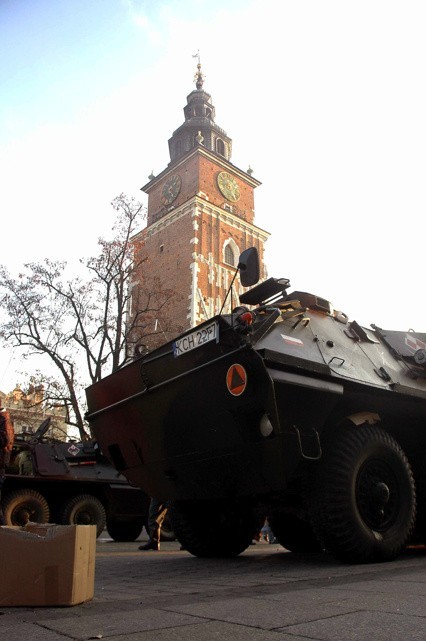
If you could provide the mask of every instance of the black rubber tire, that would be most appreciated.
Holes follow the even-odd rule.
[[[416,477],[417,509],[416,525],[412,536],[410,540],[410,544],[417,545],[426,545],[426,491],[425,478],[421,474]]]
[[[211,558],[230,557],[236,557],[247,548],[260,528],[259,519],[255,517],[252,510],[241,502],[235,503],[227,503],[223,501],[183,501],[170,503],[169,514],[177,538],[184,548],[194,556]]]
[[[19,526],[23,526],[28,522],[45,523],[49,523],[50,513],[49,506],[44,496],[40,493],[32,489],[24,489],[22,490],[16,490],[7,495],[3,501],[3,511],[5,520],[7,525]]]
[[[317,536],[327,551],[340,560],[349,563],[366,563],[386,561],[396,558],[406,546],[414,527],[416,514],[416,493],[412,471],[404,452],[392,436],[380,428],[368,425],[346,430],[335,436],[325,449],[325,453],[312,480],[310,496],[312,522]]]
[[[118,542],[128,542],[135,541],[141,534],[144,524],[143,518],[137,519],[136,518],[131,520],[125,520],[107,519],[106,527],[109,535],[114,540]]]
[[[306,520],[293,513],[279,512],[274,512],[267,518],[274,535],[280,544],[286,549],[292,552],[299,553],[316,553],[321,552],[322,547],[318,540],[310,523]]]
[[[97,538],[102,533],[106,526],[106,515],[104,507],[100,500],[92,495],[81,494],[71,498],[63,504],[59,514],[59,520],[61,524],[70,525],[96,525],[97,529]]]

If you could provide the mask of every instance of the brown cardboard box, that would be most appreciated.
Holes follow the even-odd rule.
[[[94,579],[96,544],[96,526],[92,525],[65,526],[49,524],[36,524],[32,523],[23,528],[4,526],[0,528],[0,606],[67,606],[79,604],[92,599],[94,592]]]

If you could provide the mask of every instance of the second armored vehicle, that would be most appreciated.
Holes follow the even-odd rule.
[[[97,536],[101,534],[105,527],[112,538],[118,541],[130,541],[138,538],[146,521],[149,503],[149,499],[139,487],[131,485],[125,477],[117,471],[103,455],[94,441],[78,442],[64,442],[44,437],[50,423],[48,418],[40,426],[35,434],[17,435],[15,441],[2,492],[2,509],[8,525],[23,525],[29,521],[45,523],[54,522],[61,524],[92,524],[97,526]]]

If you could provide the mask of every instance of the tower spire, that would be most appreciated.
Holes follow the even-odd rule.
[[[207,150],[217,153],[228,161],[230,161],[232,149],[232,141],[223,129],[215,123],[215,108],[212,103],[210,94],[203,89],[204,76],[201,70],[200,54],[199,50],[192,57],[197,59],[197,70],[194,77],[196,86],[187,97],[187,104],[184,108],[185,121],[179,128],[174,131],[172,136],[169,140],[169,146],[170,158],[172,162],[195,148],[203,147]]]

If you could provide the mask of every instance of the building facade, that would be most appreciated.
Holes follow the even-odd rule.
[[[177,333],[197,325],[220,311],[237,266],[239,254],[248,247],[255,246],[259,253],[260,262],[263,267],[264,246],[269,234],[254,224],[254,190],[261,183],[252,176],[251,170],[244,171],[231,164],[232,141],[223,129],[215,123],[215,110],[210,96],[203,88],[203,75],[199,63],[195,77],[196,89],[189,94],[184,109],[184,122],[173,134],[169,141],[170,163],[158,176],[150,176],[150,181],[141,188],[148,195],[147,226],[135,238],[136,262],[145,266],[134,284],[135,295],[143,281],[154,277],[161,280],[162,286],[174,292],[175,296],[159,318],[151,320],[157,332],[154,342],[159,343],[172,338]],[[238,303],[238,296],[242,289],[237,277],[224,309],[225,313]],[[261,278],[267,277],[262,266]]]
[[[57,407],[48,407],[44,400],[44,390],[43,385],[30,385],[28,389],[24,392],[18,383],[13,390],[8,393],[0,392],[0,402],[1,406],[7,408],[10,412],[14,425],[15,434],[33,434],[44,420],[50,418],[50,424],[45,436],[63,441],[67,440],[69,427],[66,421],[66,415],[65,408],[59,404]]]

